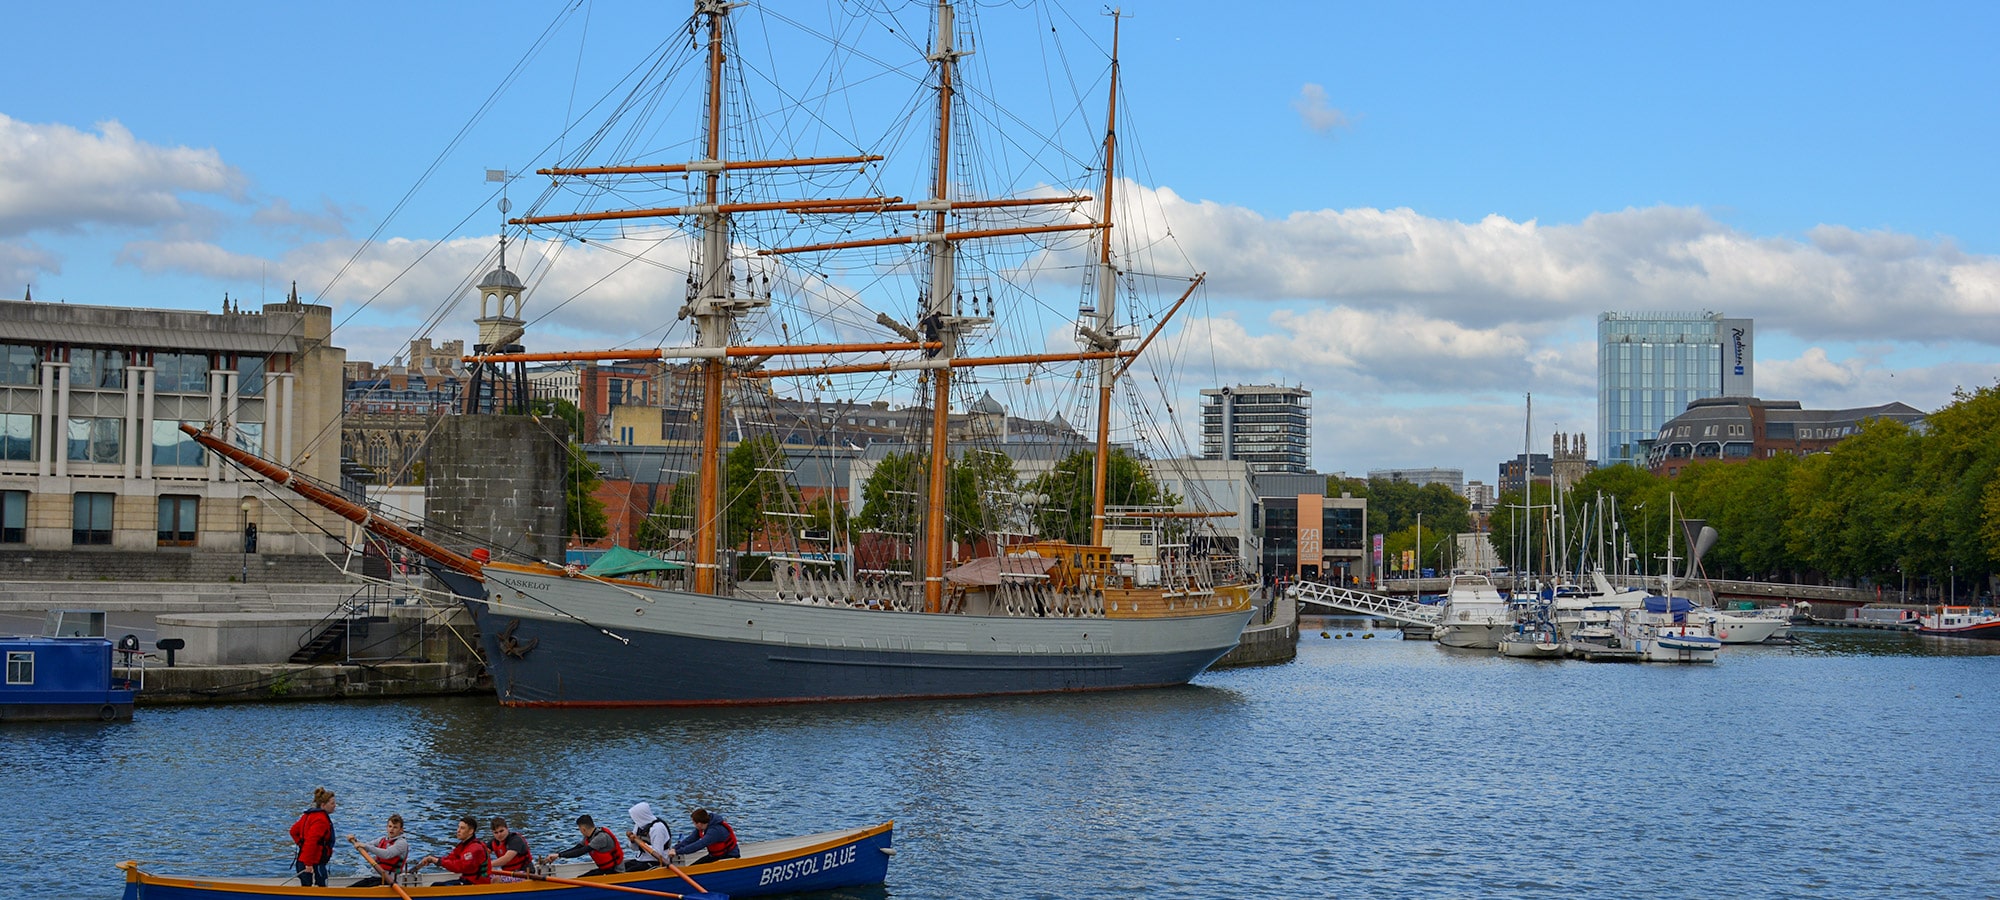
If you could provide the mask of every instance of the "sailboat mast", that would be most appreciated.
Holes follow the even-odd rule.
[[[719,209],[721,191],[723,76],[725,31],[730,4],[724,0],[696,0],[696,14],[707,18],[709,28],[708,73],[704,191],[705,203],[716,211],[700,214],[699,258],[695,264],[697,289],[692,311],[696,322],[697,345],[708,349],[728,346],[732,316],[730,304],[729,215]],[[724,468],[720,457],[725,365],[721,358],[711,358],[702,362],[701,463],[698,467],[698,495],[693,538],[694,591],[713,594],[718,588],[717,563],[720,481]]]
[[[1100,249],[1097,275],[1096,334],[1091,336],[1091,343],[1100,351],[1116,351],[1121,340],[1116,333],[1116,274],[1111,261],[1111,228],[1116,151],[1116,121],[1119,66],[1118,57],[1118,30],[1120,11],[1113,9],[1114,24],[1106,131],[1104,140],[1105,172],[1100,219]],[[1093,478],[1093,505],[1090,538],[1092,546],[1103,546],[1108,469],[1111,398],[1117,375],[1122,369],[1115,359],[1099,361],[1096,442]]]
[[[924,585],[925,611],[934,613],[942,611],[945,545],[948,528],[946,512],[951,369],[947,366],[929,371],[933,389],[930,451],[928,466],[928,513],[924,521]],[[939,0],[935,49],[930,59],[938,65],[937,158],[932,200],[938,205],[933,214],[933,233],[944,236],[948,222],[948,203],[951,180],[951,140],[955,69],[960,54],[955,48],[955,14],[950,0]],[[929,247],[928,305],[925,317],[925,339],[942,341],[935,357],[948,360],[956,354],[957,324],[954,320],[955,270],[955,242],[937,239]]]

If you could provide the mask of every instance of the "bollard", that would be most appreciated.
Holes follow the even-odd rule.
[[[175,638],[156,639],[156,648],[166,652],[167,656],[167,667],[175,667],[175,652],[185,647],[185,639]]]

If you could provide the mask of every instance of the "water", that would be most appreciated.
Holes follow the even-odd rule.
[[[568,845],[578,812],[623,826],[636,799],[675,811],[702,804],[726,814],[746,840],[896,819],[898,852],[886,887],[842,893],[859,898],[1338,897],[1968,897],[2000,894],[1991,830],[2000,784],[1992,776],[2000,647],[1882,632],[1805,632],[1800,647],[1729,648],[1712,668],[1516,661],[1356,631],[1355,639],[1325,640],[1309,630],[1292,665],[1208,674],[1184,689],[1106,695],[686,712],[505,710],[482,698],[140,710],[134,723],[0,728],[0,828],[13,851],[0,855],[0,894],[112,898],[123,886],[111,861],[135,856],[175,873],[278,874],[288,869],[288,827],[318,784],[339,792],[338,831],[374,838],[388,813],[401,812],[422,850],[443,843],[455,816],[506,814],[541,853]],[[667,667],[632,677],[676,677]]]

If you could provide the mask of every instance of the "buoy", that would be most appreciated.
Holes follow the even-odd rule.
[[[1345,636],[1350,637],[1354,636],[1354,632],[1347,632]]]
[[[1323,639],[1329,638],[1330,636],[1328,632],[1322,631],[1320,634]]]
[[[1337,635],[1333,638],[1336,639],[1342,639],[1342,636],[1338,635]]]
[[[1372,632],[1370,633],[1364,633],[1362,636],[1363,639],[1371,639],[1375,636]]]

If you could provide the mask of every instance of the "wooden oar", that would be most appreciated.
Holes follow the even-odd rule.
[[[527,872],[512,873],[532,880],[576,886],[627,892],[646,895],[670,898],[674,900],[728,900],[728,895],[716,893],[704,893],[697,895],[687,895],[599,882],[595,882]]]
[[[360,842],[350,835],[349,840],[373,869],[377,872],[382,881],[392,887],[403,900],[412,900],[411,895],[400,884],[396,882],[394,876],[377,861],[372,854],[367,851]]]
[[[663,856],[649,844],[633,832],[628,832],[628,837],[652,856],[663,866],[670,870],[686,882],[698,892],[706,893],[706,889],[701,886],[682,870],[671,863],[667,857]]]

